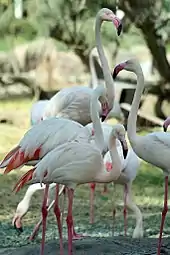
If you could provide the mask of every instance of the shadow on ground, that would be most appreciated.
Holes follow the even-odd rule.
[[[76,255],[114,255],[112,254],[121,255],[156,255],[157,239],[151,238],[136,239],[120,237],[115,237],[113,238],[88,238],[81,240],[74,241],[73,248],[73,254]],[[40,244],[30,245],[22,247],[15,249],[4,249],[0,250],[0,255],[38,255],[40,251]],[[45,254],[52,255],[59,251],[58,240],[51,242],[47,242],[45,249]],[[161,251],[161,255],[166,255],[170,254],[170,243],[167,239],[163,239],[163,243]],[[67,241],[64,244],[64,254],[67,254]]]

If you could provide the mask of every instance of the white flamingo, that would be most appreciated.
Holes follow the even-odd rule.
[[[109,124],[107,123],[102,123],[102,129],[104,137],[104,145],[102,153],[103,157],[104,157],[106,153],[107,153],[109,149],[108,150],[109,137],[113,127]],[[93,224],[94,222],[94,191],[95,193],[96,184],[95,183],[91,183],[90,186],[90,223]],[[87,125],[86,126],[91,134],[93,135],[91,138],[91,142],[94,142],[94,135],[93,123],[90,123]],[[116,142],[116,146],[120,146],[120,144],[118,140]],[[104,184],[104,190],[106,189],[107,185],[108,184]]]
[[[91,117],[93,122],[95,133],[95,146],[94,144],[76,140],[62,145],[58,147],[48,154],[38,163],[36,167],[27,172],[19,181],[16,185],[18,191],[24,184],[24,183],[33,178],[33,182],[56,183],[60,183],[67,186],[68,190],[68,197],[69,201],[67,221],[68,229],[69,255],[72,251],[72,226],[73,222],[72,215],[72,206],[74,189],[79,184],[87,183],[92,181],[99,182],[109,182],[118,178],[121,174],[121,163],[118,156],[116,146],[115,148],[116,138],[120,140],[127,150],[127,146],[125,138],[125,128],[121,125],[114,126],[110,136],[109,147],[112,159],[114,163],[114,169],[110,173],[104,170],[103,158],[102,157],[102,152],[104,144],[104,140],[100,122],[97,110],[96,104],[93,99],[91,102]],[[56,201],[54,209],[57,219],[59,230],[61,255],[63,251],[62,244],[62,235],[60,218],[60,214],[58,206],[58,186],[57,184],[56,195]],[[45,223],[47,215],[46,203],[48,191],[48,186],[47,184],[44,199],[42,212],[43,218],[43,227],[42,250],[43,253],[44,248],[43,244],[45,239],[44,235],[45,233]],[[99,93],[103,93],[103,89],[100,89]],[[122,175],[122,179],[127,178]],[[96,97],[94,94],[92,97]],[[34,175],[36,178],[34,181]]]
[[[54,117],[55,118],[48,119],[43,121],[29,129],[16,147],[10,151],[0,163],[0,168],[6,167],[5,172],[6,174],[12,170],[22,166],[25,164],[30,165],[34,165],[43,157],[49,152],[58,146],[64,143],[72,140],[76,138],[81,139],[89,140],[91,135],[89,133],[88,129],[85,129],[82,125],[77,122],[62,118],[58,118]]]
[[[136,130],[137,112],[139,107],[140,101],[144,88],[144,76],[140,65],[137,60],[132,59],[117,65],[114,70],[113,74],[113,78],[115,78],[119,72],[123,69],[135,73],[137,77],[137,85],[131,108],[128,119],[127,132],[130,143],[134,151],[139,157],[147,162],[152,164],[162,169],[165,177],[164,205],[162,213],[162,217],[161,221],[160,232],[158,243],[157,255],[160,255],[163,228],[166,215],[168,208],[167,202],[168,196],[168,178],[170,171],[170,159],[169,155],[170,147],[170,134],[162,132],[153,132],[149,134],[144,136],[140,136],[136,134]]]
[[[30,185],[23,198],[19,203],[12,221],[12,224],[15,228],[16,229],[21,232],[23,231],[22,222],[23,217],[25,216],[29,208],[31,199],[33,195],[36,191],[43,190],[45,189],[45,185],[35,184],[31,185]],[[102,151],[103,156],[108,152],[108,148],[109,136],[112,130],[112,126],[111,125],[106,123],[102,123],[102,129],[104,136],[104,144],[103,153]],[[90,222],[93,223],[94,213],[93,214],[94,208],[93,210],[94,204],[94,191],[95,185],[94,183],[90,185],[91,190],[90,197]],[[42,222],[42,220],[40,220],[36,225],[32,234],[30,237],[30,241],[34,239],[37,233]],[[91,123],[87,125],[86,126],[86,127],[92,135],[91,140],[91,142],[94,142],[94,133],[93,124]],[[78,237],[82,238],[82,235],[78,235],[73,229],[74,234],[73,239],[78,239]],[[48,209],[49,210],[51,209],[54,204],[54,200],[53,200],[50,205]],[[51,189],[52,187],[53,189],[53,184],[50,185],[49,193],[50,195]],[[121,146],[118,140],[117,139],[116,143],[117,146]],[[61,188],[60,193],[61,195],[63,188],[62,190]]]
[[[117,147],[120,159],[121,159],[122,163],[122,171],[126,176],[129,181],[127,182],[123,182],[119,177],[114,183],[114,185],[119,184],[124,185],[124,219],[125,237],[126,235],[126,229],[127,225],[126,216],[127,213],[126,208],[127,207],[135,213],[136,219],[136,226],[133,232],[132,238],[139,238],[143,237],[143,217],[141,211],[133,201],[131,192],[132,186],[132,184],[135,179],[139,169],[140,164],[140,160],[134,152],[132,148],[129,149],[128,152],[126,159],[124,159],[123,152],[121,146],[117,146]],[[110,154],[109,155],[108,151],[104,157],[105,166],[108,171],[111,171],[113,166],[112,165]],[[114,218],[113,221],[115,218],[115,208],[113,208],[113,214]]]
[[[12,221],[12,225],[18,230],[16,231],[23,232],[22,221],[22,219],[26,214],[27,213],[30,206],[30,202],[33,195],[37,190],[43,190],[45,189],[45,185],[44,184],[40,185],[39,183],[35,183],[37,184],[30,185],[27,190],[23,198],[19,203],[16,210],[15,214]],[[50,186],[51,190],[55,185],[56,184],[51,184]]]
[[[70,88],[64,88],[59,92],[51,98],[44,112],[43,118],[45,119],[52,116],[60,116],[77,121],[83,125],[85,125],[91,122],[90,111],[90,100],[92,93],[93,89],[86,87],[75,86]],[[109,107],[104,111],[100,114],[103,119],[104,120],[110,111],[113,107],[115,95],[114,86],[113,80],[109,68],[108,63],[103,50],[100,33],[100,28],[103,21],[113,22],[117,30],[118,36],[120,33],[122,28],[122,24],[112,11],[106,8],[103,8],[97,13],[95,27],[95,32],[96,44],[100,59],[102,65],[105,83],[107,91],[107,98]]]
[[[98,79],[96,70],[94,61],[96,60],[102,71],[102,69],[100,65],[100,60],[97,49],[95,46],[90,52],[89,57],[89,64],[91,76],[91,81],[89,85],[90,88],[95,89],[98,85],[102,85],[104,84],[104,80],[102,79]],[[121,109],[120,105],[118,101],[114,100],[114,104],[112,109],[109,113],[107,117],[107,119],[114,118],[118,120],[119,121],[124,122],[124,115]]]
[[[6,168],[4,173],[7,173],[14,169],[15,169],[24,165],[34,165],[45,156],[45,155],[58,146],[62,144],[75,139],[76,138],[85,140],[86,142],[90,141],[92,134],[90,134],[88,129],[84,127],[80,124],[74,121],[62,118],[53,118],[42,121],[38,124],[33,126],[24,136],[16,147],[8,153],[4,159],[0,162],[0,168]],[[22,218],[20,214],[16,221],[14,217],[13,223],[15,228],[22,231],[21,220]],[[98,95],[98,91],[94,89],[93,93],[93,97],[95,100],[95,95]],[[104,108],[107,103],[99,99]],[[79,237],[73,229],[75,240]],[[97,110],[99,108],[98,101],[96,106]],[[32,192],[36,192],[35,187],[34,186]],[[28,193],[30,194],[31,187]],[[24,208],[23,211],[24,214]]]
[[[140,160],[131,148],[128,152],[127,157],[128,158],[124,159],[122,148],[122,147],[119,141],[117,139],[116,144],[117,148],[120,158],[122,162],[122,170],[127,177],[128,175],[129,182],[127,183],[121,183],[121,180],[118,179],[115,184],[121,184],[125,186],[124,193],[124,197],[127,198],[123,201],[125,202],[124,207],[124,214],[125,232],[125,236],[126,234],[126,206],[134,212],[136,216],[136,226],[133,233],[133,238],[138,238],[143,236],[143,218],[140,210],[134,203],[131,196],[131,189],[132,183],[136,177],[140,164]],[[109,138],[110,132],[111,134],[112,127],[111,125],[106,123],[102,123],[102,128],[104,136],[104,148],[102,153],[104,158],[105,166],[108,171],[112,169],[112,165],[111,161],[110,154],[108,151],[108,146]],[[95,183],[91,183],[90,186],[90,223],[94,223],[94,193],[96,185]],[[91,123],[86,126],[93,135],[94,135],[93,127],[92,123]],[[104,192],[106,192],[107,188],[107,184],[104,184]],[[115,209],[114,207],[113,214],[114,219],[115,217]]]
[[[95,47],[90,51],[89,58],[89,63],[91,78],[92,81],[90,82],[89,87],[93,89],[95,88],[99,85],[103,85],[104,83],[104,81],[97,78],[96,70],[94,64],[94,58],[97,59],[98,63],[100,62],[99,55],[98,55],[96,47]],[[31,125],[34,125],[38,123],[43,120],[43,115],[45,108],[46,108],[49,101],[50,100],[39,100],[32,105],[31,110]],[[109,113],[107,117],[107,119],[114,118],[122,122],[124,121],[124,115],[122,111],[118,102],[116,100],[112,109]]]

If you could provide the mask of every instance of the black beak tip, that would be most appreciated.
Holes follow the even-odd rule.
[[[22,227],[18,228],[17,227],[15,222],[14,225],[14,230],[15,228],[19,235],[20,234],[23,232],[23,228]]]
[[[164,126],[166,125],[163,125],[163,129],[165,133],[167,130],[168,129]]]
[[[122,24],[120,24],[117,29],[117,34],[119,37],[122,31],[122,26],[123,28]]]
[[[112,76],[115,81],[117,75],[116,70],[114,70]]]
[[[125,160],[126,158],[128,153],[128,149],[123,149],[123,154]]]
[[[106,116],[102,115],[101,117],[101,121],[104,122],[106,118]]]

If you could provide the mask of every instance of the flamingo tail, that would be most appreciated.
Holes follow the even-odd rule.
[[[21,190],[24,185],[29,181],[32,179],[34,171],[35,171],[35,168],[33,168],[31,169],[21,177],[15,185],[13,189],[13,191],[16,191],[16,193]]]
[[[0,168],[2,168],[6,167],[11,159],[17,152],[20,148],[20,146],[17,146],[11,150],[0,163]]]
[[[38,160],[41,148],[40,147],[36,149],[33,155],[34,156],[29,157],[29,155],[25,156],[25,152],[20,150],[20,146],[15,147],[13,150],[9,152],[0,165],[0,168],[6,166],[4,173],[5,174],[9,173],[10,171],[17,168],[21,166],[25,163],[32,160]]]

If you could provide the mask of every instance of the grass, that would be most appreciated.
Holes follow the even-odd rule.
[[[31,206],[30,210],[23,220],[25,230],[23,236],[17,237],[15,232],[11,226],[11,221],[18,203],[22,199],[24,192],[25,194],[26,186],[22,191],[17,194],[12,193],[12,189],[17,179],[22,175],[26,168],[26,167],[21,170],[16,170],[7,175],[0,174],[0,226],[1,224],[0,233],[1,238],[0,247],[4,247],[9,245],[14,246],[22,245],[28,242],[27,237],[31,232],[33,225],[39,220],[40,214],[41,196],[40,191],[36,193],[31,202]],[[144,216],[144,224],[145,236],[155,236],[158,234],[160,222],[160,214],[163,203],[163,176],[161,171],[151,165],[142,162],[139,173],[133,185],[133,190],[134,200],[141,209]],[[111,235],[112,217],[113,185],[109,183],[109,193],[104,195],[101,194],[103,187],[102,185],[97,185],[96,193],[95,212],[95,225],[89,225],[89,189],[88,185],[83,185],[77,188],[75,196],[74,209],[74,213],[76,224],[80,230],[93,235]],[[20,139],[29,127],[29,114],[32,101],[28,100],[19,100],[21,101],[6,102],[0,103],[0,114],[5,111],[6,115],[11,117],[14,125],[0,124],[0,161],[10,149],[17,144]],[[123,216],[122,211],[123,199],[123,187],[119,185],[116,188],[116,203],[118,206],[116,217],[116,234],[123,234]],[[47,239],[56,238],[56,233],[55,220],[52,212],[50,212],[48,223]],[[134,215],[129,211],[128,218],[128,234],[131,236],[135,225]],[[170,234],[170,217],[168,214],[164,234]],[[37,240],[40,241],[40,234]]]

